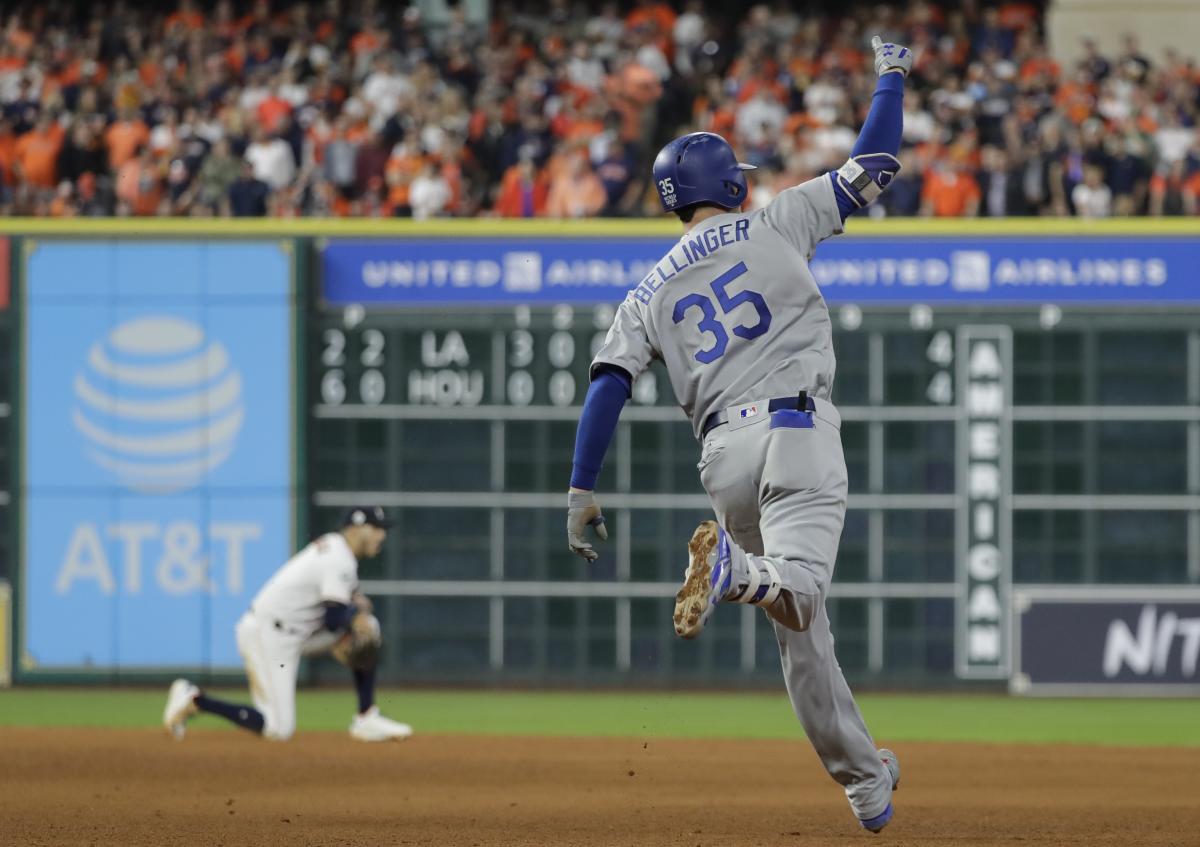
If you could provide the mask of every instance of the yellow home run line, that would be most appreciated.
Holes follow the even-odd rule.
[[[0,218],[0,234],[69,237],[204,237],[483,238],[638,237],[671,238],[679,236],[679,223],[665,217],[652,219],[596,220],[451,219],[430,221],[324,218],[280,219],[245,218],[204,220],[161,218],[129,219],[93,219]],[[1135,218],[1084,220],[1076,218],[944,219],[851,220],[846,234],[857,237],[1085,236],[1090,237],[1140,237],[1153,236],[1200,237],[1200,218]]]

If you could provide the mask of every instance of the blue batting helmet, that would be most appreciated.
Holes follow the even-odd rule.
[[[672,211],[700,203],[711,203],[726,209],[739,208],[745,201],[748,189],[743,171],[754,169],[752,165],[739,163],[727,141],[717,134],[706,132],[694,132],[675,139],[662,148],[653,163],[653,177],[664,211]]]

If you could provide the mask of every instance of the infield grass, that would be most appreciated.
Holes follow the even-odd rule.
[[[721,738],[796,739],[802,732],[783,693],[533,692],[387,689],[380,692],[379,703],[386,714],[413,724],[421,732],[460,734],[496,734],[662,738]],[[1022,699],[988,695],[921,694],[864,694],[858,699],[872,732],[881,743],[905,741],[943,741],[1106,744],[1121,745],[1200,746],[1200,725],[1194,700],[1064,699]],[[165,687],[116,689],[60,688],[20,688],[0,692],[0,726],[157,727],[165,697]],[[355,706],[351,689],[302,690],[297,701],[300,731],[345,730]],[[247,703],[244,689],[212,689],[210,695]],[[198,728],[224,728],[225,722],[204,715],[193,723]]]

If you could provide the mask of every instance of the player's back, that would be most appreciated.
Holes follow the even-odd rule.
[[[279,620],[298,629],[314,632],[320,628],[323,617],[322,604],[327,601],[347,603],[357,584],[357,561],[341,533],[329,533],[316,539],[290,558],[262,587],[251,603],[255,613]]]
[[[767,208],[749,213],[730,212],[705,219],[685,234],[623,303],[614,326],[614,333],[636,333],[641,326],[654,354],[665,362],[678,401],[692,419],[697,436],[704,418],[713,411],[755,400],[794,395],[801,390],[828,400],[834,379],[835,361],[828,310],[806,263],[818,241],[842,229],[830,182],[824,176],[783,192]],[[619,355],[608,358],[603,348],[596,360],[624,364]]]

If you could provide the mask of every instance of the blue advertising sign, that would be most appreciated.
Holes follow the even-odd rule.
[[[279,243],[127,243],[91,242],[39,242],[28,257],[25,360],[24,658],[31,669],[127,669],[184,666],[234,667],[240,664],[232,629],[254,592],[291,552],[293,503],[292,294],[290,253]]]
[[[411,241],[330,241],[322,253],[324,296],[329,304],[346,305],[354,303],[417,306],[453,303],[468,305],[499,305],[529,303],[594,303],[619,301],[650,272],[673,242],[667,239],[607,239],[603,238],[523,239],[482,238]]]
[[[1080,236],[1032,237],[983,236],[914,238],[838,237],[820,244],[809,266],[829,302],[892,305],[913,304],[1171,303],[1200,302],[1200,276],[1194,272],[1200,249],[1195,239],[1183,237],[1111,237],[1103,239]],[[659,262],[675,241],[662,238],[485,238],[468,240],[447,238],[426,240],[333,240],[324,247],[322,257],[324,299],[332,305],[371,304],[418,307],[442,304],[497,305],[616,302],[649,274],[660,274]],[[674,271],[664,264],[660,273],[667,278]]]

